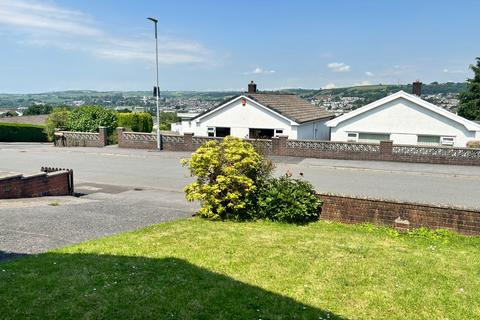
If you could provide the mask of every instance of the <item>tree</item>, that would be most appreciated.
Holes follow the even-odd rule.
[[[38,115],[49,114],[51,113],[53,109],[51,106],[47,105],[32,105],[25,111],[24,115]]]
[[[2,113],[2,117],[15,117],[19,115],[14,111],[8,111],[6,112],[3,114]]]
[[[480,120],[480,57],[475,58],[477,62],[476,66],[472,64],[470,67],[474,73],[474,77],[467,80],[468,91],[460,94],[460,106],[458,112],[459,115],[468,119],[473,120]]]
[[[160,129],[163,130],[171,130],[171,124],[180,121],[180,119],[175,112],[160,112]]]

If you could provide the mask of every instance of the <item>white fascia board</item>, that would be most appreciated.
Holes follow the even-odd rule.
[[[480,125],[466,119],[437,106],[422,99],[414,95],[409,94],[403,91],[398,92],[373,102],[363,107],[357,109],[325,123],[329,127],[336,127],[340,123],[347,120],[352,118],[358,115],[383,105],[392,101],[399,98],[403,98],[409,101],[441,115],[463,125],[467,130],[472,131],[480,131]]]
[[[201,119],[237,101],[243,98],[249,101],[253,104],[274,114],[290,122],[290,125],[298,125],[298,123],[273,110],[248,97],[249,96],[241,95],[236,98],[225,103],[215,108],[201,116],[195,119],[194,119],[196,123],[200,122]]]

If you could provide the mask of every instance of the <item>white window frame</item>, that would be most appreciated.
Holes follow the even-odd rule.
[[[279,135],[283,135],[285,130],[283,129],[274,129],[274,137],[278,137]]]
[[[358,142],[359,137],[359,133],[357,132],[347,132],[347,142]],[[353,137],[349,136],[352,135],[353,135]]]
[[[207,136],[210,137],[216,137],[216,128],[214,127],[207,127]],[[214,136],[210,136],[210,133],[214,134],[212,135]]]
[[[455,137],[451,136],[441,136],[440,138],[440,142],[441,146],[454,146],[455,144]]]
[[[417,137],[417,145],[422,146],[441,146],[441,136],[437,135],[422,134],[418,134]],[[433,137],[437,138],[438,136],[438,143],[430,143],[420,142],[420,137]]]

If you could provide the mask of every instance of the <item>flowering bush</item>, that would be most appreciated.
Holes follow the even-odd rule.
[[[253,147],[250,143],[234,137],[226,137],[222,142],[210,141],[200,147],[192,156],[190,160],[183,160],[183,164],[188,167],[192,176],[196,176],[196,181],[186,186],[185,190],[186,196],[189,201],[199,200],[201,203],[200,216],[214,220],[221,219],[233,219],[237,220],[260,219],[292,223],[305,223],[318,219],[321,202],[317,196],[313,187],[309,182],[299,179],[294,179],[288,174],[280,178],[269,178],[273,168],[272,163],[264,159]]]
[[[480,140],[472,140],[468,142],[467,143],[467,147],[470,148],[475,148],[480,149]]]
[[[254,218],[254,210],[255,194],[258,184],[269,176],[273,168],[270,162],[265,160],[253,147],[250,143],[234,137],[226,137],[222,142],[210,141],[199,147],[189,160],[183,160],[182,163],[189,168],[190,174],[197,177],[196,181],[186,186],[185,191],[187,200],[192,201],[197,200],[201,202],[200,216],[211,219],[230,219],[241,220]]]

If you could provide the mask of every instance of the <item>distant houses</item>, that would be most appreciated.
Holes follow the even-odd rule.
[[[416,82],[413,87],[416,94],[411,94],[401,91],[380,99],[360,108],[337,117],[326,109],[316,106],[293,94],[259,92],[255,83],[251,82],[246,93],[236,96],[200,114],[181,114],[181,122],[172,124],[172,131],[179,133],[193,133],[197,136],[222,137],[230,135],[239,137],[256,139],[263,138],[268,139],[281,135],[287,135],[290,139],[309,140],[327,140],[343,142],[354,142],[377,143],[386,140],[392,140],[394,144],[433,146],[446,146],[465,147],[469,141],[480,139],[480,124],[461,117],[420,98],[421,92],[421,82]]]
[[[243,138],[251,138],[256,139],[263,138],[267,139],[281,135],[286,135],[292,139],[327,140],[329,136],[329,129],[324,123],[333,118],[334,114],[322,108],[313,105],[307,101],[293,94],[259,92],[255,83],[251,82],[248,86],[248,92],[234,97],[213,108],[192,117],[182,117],[182,122],[172,125],[172,130],[182,134],[186,132],[191,132],[198,136],[223,137],[231,135]]]

